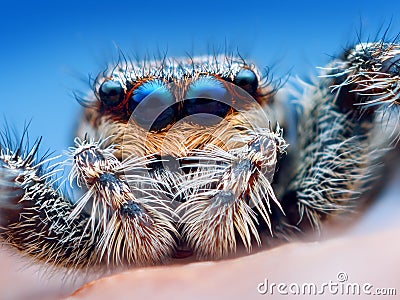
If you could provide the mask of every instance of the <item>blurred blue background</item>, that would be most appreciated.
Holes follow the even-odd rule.
[[[364,39],[373,39],[381,26],[384,31],[391,22],[390,37],[400,32],[400,2],[386,2],[385,7],[371,1],[245,1],[235,2],[206,0],[201,2],[175,1],[43,1],[21,2],[2,1],[0,22],[1,40],[0,54],[1,76],[0,116],[3,124],[5,119],[21,131],[26,121],[32,120],[29,131],[31,138],[43,136],[43,149],[49,148],[59,153],[72,143],[74,127],[79,116],[79,105],[72,96],[74,91],[85,91],[89,88],[88,75],[94,76],[106,66],[107,62],[117,58],[116,45],[129,55],[136,54],[141,56],[167,50],[169,55],[205,54],[216,49],[224,50],[225,44],[232,52],[238,49],[243,56],[252,60],[262,67],[272,66],[277,77],[284,76],[288,73],[304,77],[316,73],[315,66],[322,66],[350,42],[356,41],[358,31]]]

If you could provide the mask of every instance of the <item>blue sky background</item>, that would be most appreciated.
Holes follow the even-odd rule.
[[[400,31],[400,1],[386,2],[384,7],[378,3],[371,5],[372,1],[229,1],[177,2],[169,1],[44,1],[20,2],[2,1],[0,23],[1,40],[0,53],[1,78],[0,114],[20,131],[25,121],[31,120],[30,137],[43,136],[43,149],[50,148],[58,153],[70,145],[73,139],[74,126],[79,115],[79,106],[72,96],[73,90],[84,91],[88,89],[87,80],[89,74],[95,75],[102,70],[108,61],[116,58],[115,43],[127,54],[151,54],[168,49],[169,55],[182,56],[186,53],[205,54],[211,49],[223,49],[226,43],[231,50],[239,49],[241,54],[257,63],[261,67],[273,65],[277,76],[283,76],[289,72],[303,76],[315,73],[315,66],[322,66],[328,61],[330,56],[339,53],[342,48],[357,38],[357,33],[361,28],[363,38],[373,38],[381,26],[387,27],[390,22],[392,36]]]

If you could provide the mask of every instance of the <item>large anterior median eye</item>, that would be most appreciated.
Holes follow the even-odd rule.
[[[113,107],[117,106],[123,101],[125,94],[120,82],[113,80],[105,80],[101,85],[99,89],[99,95],[100,99],[105,106],[109,107]]]
[[[254,95],[258,87],[258,79],[255,73],[251,70],[247,68],[242,68],[236,75],[234,81],[235,84],[240,87],[247,91],[249,94]]]
[[[229,101],[229,94],[222,82],[217,79],[217,78],[209,76],[210,77],[202,77],[192,82],[189,86],[185,96],[185,100],[183,106],[183,113],[185,116],[189,116],[197,114],[208,114],[223,118],[228,112],[230,108]]]
[[[133,91],[128,104],[128,109],[132,114],[132,116],[136,123],[142,127],[150,130],[157,131],[161,130],[175,121],[177,114],[177,104],[171,92],[161,80],[156,79],[152,80],[149,80],[143,83]]]

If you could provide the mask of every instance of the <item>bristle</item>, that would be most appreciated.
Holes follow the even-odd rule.
[[[175,247],[175,242],[174,237],[177,233],[169,218],[155,208],[144,203],[137,204],[132,201],[123,204],[119,211],[114,212],[107,224],[107,226],[100,242],[101,253],[101,257],[107,261],[109,265],[122,265],[127,263],[142,266],[163,263],[170,259]]]
[[[395,105],[400,105],[399,90],[400,92],[400,63],[400,45],[392,43],[375,42],[373,43],[362,43],[357,45],[350,51],[345,61],[340,60],[336,60],[325,70],[329,70],[326,77],[338,77],[345,76],[346,79],[332,86],[333,91],[346,86],[351,86],[350,92],[356,94],[361,98],[358,104],[366,107],[379,106],[389,108]]]

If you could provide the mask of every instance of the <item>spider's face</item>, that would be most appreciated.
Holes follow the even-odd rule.
[[[157,201],[166,201],[185,241],[201,256],[220,256],[235,249],[236,242],[235,235],[239,234],[246,247],[251,248],[252,236],[260,243],[255,224],[261,220],[270,228],[269,214],[264,206],[272,199],[280,209],[271,186],[278,158],[286,146],[280,131],[274,133],[271,129],[271,120],[265,113],[263,106],[272,101],[274,90],[261,76],[257,69],[237,59],[222,57],[198,57],[200,58],[118,65],[97,78],[94,85],[95,100],[86,109],[85,116],[80,127],[81,137],[88,133],[91,138],[108,138],[108,144],[114,144],[114,155],[123,163],[133,157],[142,160],[145,171],[139,176],[142,180],[128,180],[132,190],[137,191],[136,199],[142,197],[143,190]],[[214,245],[195,245],[204,238],[215,239]],[[229,222],[212,219],[225,214],[233,219]],[[204,232],[211,229],[222,233]],[[97,174],[94,170],[86,173]],[[236,225],[231,228],[231,221]],[[126,174],[127,178],[133,174]]]
[[[220,56],[218,57],[200,57],[192,59],[154,61],[144,63],[119,65],[98,76],[94,84],[94,93],[96,98],[86,110],[86,114],[81,126],[80,133],[93,132],[95,137],[100,135],[104,138],[113,135],[112,142],[123,147],[127,153],[141,156],[158,155],[179,158],[184,156],[194,149],[202,149],[207,143],[226,148],[230,138],[244,129],[251,130],[258,128],[270,128],[273,121],[270,117],[265,115],[264,105],[273,99],[274,89],[266,80],[261,78],[259,71],[253,66],[247,65],[244,61]]]

